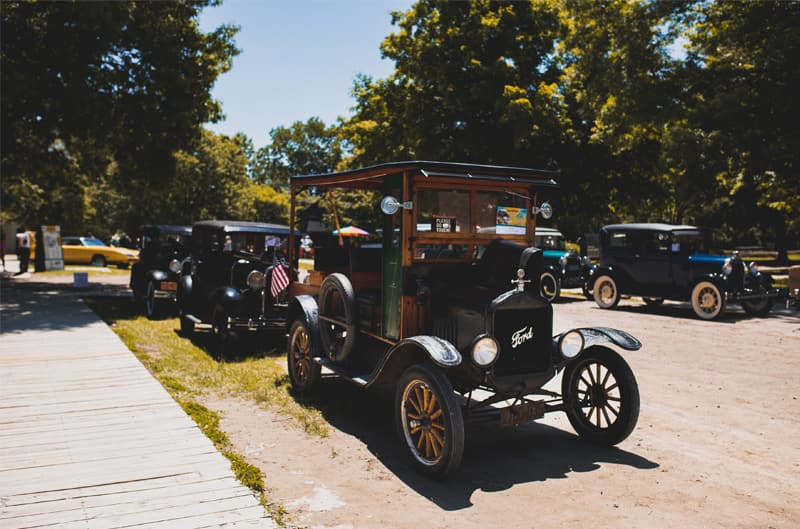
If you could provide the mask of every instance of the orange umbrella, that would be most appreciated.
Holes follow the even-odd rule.
[[[337,230],[333,230],[332,235],[348,236],[368,236],[369,232],[361,228],[354,226],[347,226]]]

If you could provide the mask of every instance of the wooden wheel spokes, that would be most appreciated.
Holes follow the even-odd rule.
[[[434,462],[440,458],[445,448],[445,436],[446,428],[443,422],[443,410],[433,390],[427,385],[421,382],[416,382],[410,390],[406,392],[404,419],[411,442],[416,449],[419,457],[430,462]]]
[[[304,330],[297,333],[295,339],[292,354],[296,372],[298,379],[303,380],[307,378],[310,359],[310,343],[308,334]]]
[[[588,423],[599,429],[609,428],[615,423],[619,415],[622,401],[618,382],[610,370],[598,362],[584,367],[578,378],[576,391],[577,397],[577,404]]]

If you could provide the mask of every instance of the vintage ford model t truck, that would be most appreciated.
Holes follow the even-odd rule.
[[[290,224],[295,225],[299,199],[307,202],[310,195],[327,197],[330,189],[365,190],[373,194],[380,242],[355,244],[341,239],[314,247],[314,269],[301,281],[298,275],[289,287],[287,360],[291,384],[297,393],[310,392],[320,381],[322,372],[346,379],[364,388],[387,384],[395,386],[394,415],[399,436],[418,472],[444,476],[459,467],[464,449],[466,421],[497,421],[502,425],[516,425],[556,411],[565,412],[577,433],[593,442],[612,445],[624,440],[634,428],[639,414],[639,394],[635,378],[625,359],[608,345],[629,350],[639,350],[641,343],[623,331],[607,328],[577,328],[552,336],[553,308],[540,293],[539,279],[543,268],[543,252],[534,246],[536,215],[551,216],[552,208],[536,198],[558,189],[554,173],[532,169],[433,162],[394,162],[342,173],[293,177],[291,184]],[[563,373],[560,392],[543,389],[544,384]],[[296,247],[289,251],[297,270]]]

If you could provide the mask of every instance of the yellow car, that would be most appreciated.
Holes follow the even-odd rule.
[[[61,238],[64,264],[90,264],[94,266],[105,266],[113,264],[120,268],[127,268],[132,264],[138,261],[138,250],[108,246],[98,239],[93,237],[74,237],[69,236]]]

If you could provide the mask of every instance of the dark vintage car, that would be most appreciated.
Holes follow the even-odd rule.
[[[551,228],[536,227],[535,245],[543,250],[543,259],[544,267],[540,280],[541,295],[552,302],[559,298],[562,288],[581,288],[585,296],[589,297],[586,286],[589,274],[592,267],[588,258],[579,256],[576,251],[566,249],[565,238],[559,230]]]
[[[178,291],[178,304],[182,334],[189,335],[199,326],[210,329],[214,336],[216,345],[224,350],[240,333],[279,328],[285,326],[286,288],[289,282],[288,271],[283,264],[290,232],[288,226],[264,223],[220,220],[196,222],[192,227],[191,250],[191,271],[181,276]]]
[[[135,306],[142,306],[146,316],[151,319],[157,318],[174,307],[180,273],[188,267],[189,248],[188,243],[191,233],[191,226],[163,225],[142,225],[139,243],[139,261],[132,266],[129,284]]]
[[[636,351],[642,344],[626,332],[608,328],[577,328],[553,334],[553,306],[539,294],[544,252],[534,246],[536,215],[551,216],[549,204],[537,204],[534,198],[558,189],[554,173],[532,169],[432,162],[395,162],[342,173],[293,177],[291,181],[292,224],[298,196],[306,190],[363,189],[374,192],[380,242],[362,245],[350,239],[315,249],[314,269],[304,279],[290,284],[288,366],[291,384],[296,393],[312,392],[324,373],[343,378],[363,388],[392,385],[395,392],[394,415],[399,436],[413,466],[422,473],[444,475],[456,470],[463,457],[466,423],[493,422],[509,427],[540,418],[546,413],[564,412],[579,435],[593,442],[611,446],[625,439],[635,427],[639,411],[639,390],[631,369],[614,347]],[[560,392],[542,388],[562,372]]]
[[[653,305],[660,304],[665,299],[689,301],[696,315],[701,319],[712,320],[722,315],[728,302],[739,302],[747,313],[762,316],[770,311],[775,298],[780,297],[780,291],[772,288],[772,277],[768,274],[759,272],[755,264],[746,265],[735,251],[731,256],[712,255],[709,250],[711,242],[709,233],[694,226],[651,223],[607,225],[599,230],[600,264],[593,272],[590,282],[596,303],[602,308],[614,308],[622,295],[641,296],[646,304]]]

